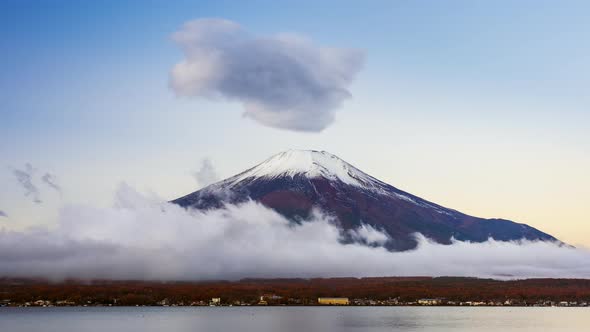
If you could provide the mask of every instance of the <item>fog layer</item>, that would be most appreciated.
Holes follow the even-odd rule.
[[[448,275],[504,278],[511,277],[573,277],[590,278],[590,253],[585,250],[541,242],[500,242],[492,240],[482,243],[455,242],[451,245],[436,244],[418,234],[418,249],[404,252],[390,252],[380,246],[389,236],[365,225],[353,232],[353,237],[359,243],[341,244],[342,235],[334,220],[318,212],[309,220],[299,225],[294,225],[274,211],[254,202],[227,206],[223,209],[204,212],[186,210],[173,204],[148,199],[124,184],[117,192],[114,206],[108,209],[74,205],[62,208],[55,227],[30,229],[26,231],[0,230],[0,276],[14,276],[60,278],[94,278],[170,280],[236,279],[247,277],[258,277],[409,276],[421,275],[438,276]]]

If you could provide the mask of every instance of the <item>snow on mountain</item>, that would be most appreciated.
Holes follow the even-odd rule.
[[[248,170],[221,182],[206,188],[210,191],[222,191],[240,184],[258,179],[274,179],[285,177],[303,176],[309,179],[322,178],[333,181],[337,181],[364,189],[379,195],[384,195],[400,199],[425,207],[430,208],[439,213],[450,214],[455,211],[443,208],[435,204],[414,198],[399,191],[387,184],[367,174],[333,154],[324,151],[308,150],[289,150],[277,154]]]
[[[330,180],[338,180],[347,184],[357,186],[368,189],[383,185],[383,183],[368,175],[334,155],[324,151],[306,150],[289,150],[275,155],[256,166],[240,174],[229,179],[232,182],[239,182],[251,178],[275,178],[285,176],[303,175],[309,178],[323,177]]]

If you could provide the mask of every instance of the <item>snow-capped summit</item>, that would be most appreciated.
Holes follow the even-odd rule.
[[[455,210],[444,207],[398,189],[363,172],[340,158],[325,151],[303,150],[289,150],[275,155],[248,170],[222,181],[213,184],[173,201],[181,206],[202,209],[220,208],[229,203],[233,204],[252,200],[260,202],[296,222],[309,218],[313,209],[317,208],[336,219],[345,232],[369,225],[376,229],[386,233],[389,237],[385,247],[394,250],[405,250],[414,248],[417,243],[414,234],[419,233],[437,242],[448,244],[454,239],[478,242],[486,241],[490,237],[497,240],[506,241],[522,239],[556,241],[553,237],[529,226],[502,219],[483,219],[467,215]]]
[[[292,177],[296,175],[300,175],[310,178],[316,178],[321,177],[331,180],[337,180],[350,185],[369,188],[383,185],[383,183],[363,172],[336,156],[325,151],[307,150],[288,150],[275,155],[254,167],[229,179],[228,182],[236,183],[247,179],[256,178],[264,178],[271,179],[286,176]]]

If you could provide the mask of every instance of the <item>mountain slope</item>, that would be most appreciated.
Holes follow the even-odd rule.
[[[313,208],[319,208],[325,213],[335,216],[343,230],[357,229],[361,224],[367,224],[387,233],[391,238],[385,246],[392,250],[405,250],[414,248],[417,244],[412,234],[419,233],[440,243],[449,244],[452,238],[465,241],[483,242],[489,238],[504,241],[524,239],[532,240],[557,241],[554,237],[529,226],[502,219],[484,219],[471,216],[441,206],[400,190],[374,178],[328,152],[291,150],[273,156],[262,163],[244,172],[172,201],[180,206],[201,209],[221,208],[225,203],[238,203],[251,199],[262,203],[296,222],[308,217]]]

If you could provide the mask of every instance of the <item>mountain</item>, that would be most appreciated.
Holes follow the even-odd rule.
[[[334,155],[323,151],[290,150],[280,153],[253,167],[239,174],[172,201],[180,206],[201,209],[221,208],[226,203],[237,203],[253,199],[275,210],[296,223],[308,218],[313,208],[318,208],[325,213],[335,216],[343,230],[353,230],[364,224],[385,232],[391,237],[385,246],[391,250],[408,250],[416,247],[417,243],[413,234],[420,233],[429,238],[443,244],[450,244],[452,238],[463,241],[482,242],[491,238],[502,241],[525,239],[532,240],[557,241],[555,238],[530,226],[502,219],[486,219],[470,216],[455,210],[444,207],[398,189],[365,173]]]

